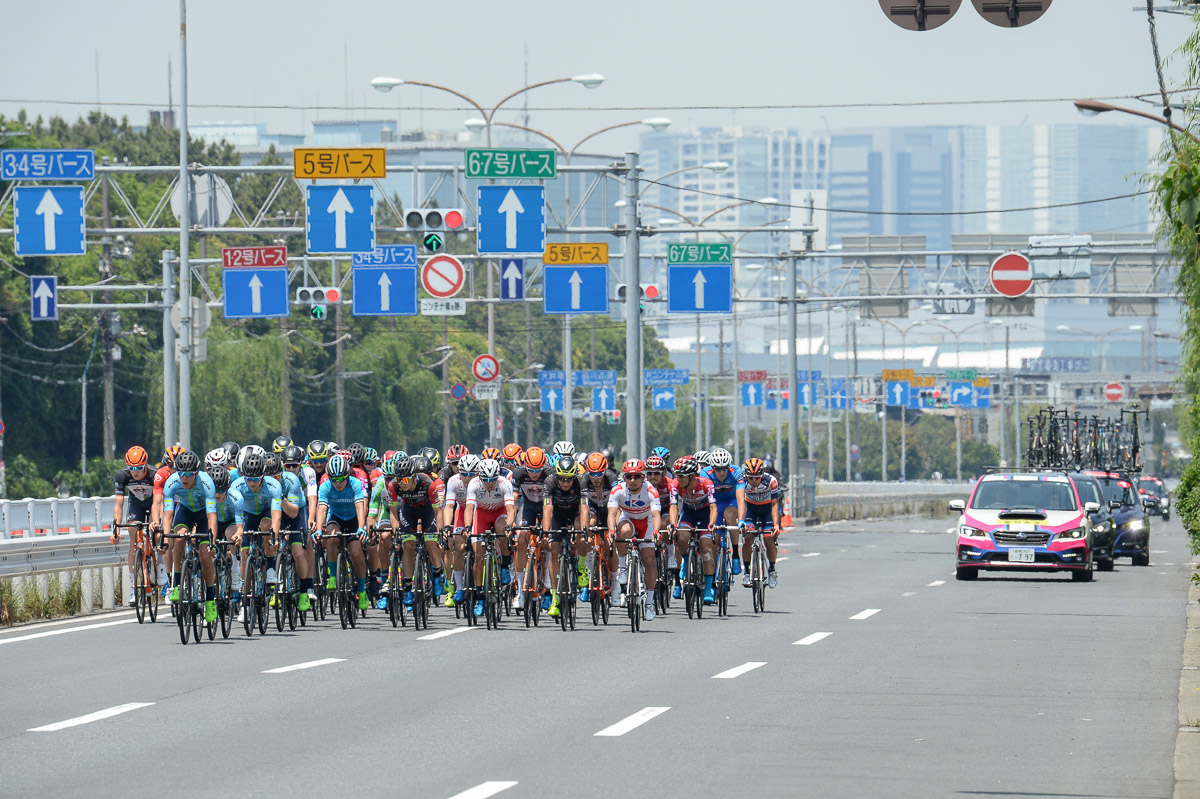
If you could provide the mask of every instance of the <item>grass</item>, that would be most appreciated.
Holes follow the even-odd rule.
[[[74,571],[65,585],[57,573],[49,576],[48,589],[44,597],[40,591],[38,577],[26,578],[22,587],[18,589],[14,581],[10,579],[0,581],[0,626],[10,626],[32,621],[58,618],[78,614],[82,606],[82,581],[80,571]],[[95,582],[99,583],[99,574]],[[97,590],[95,598],[99,599]]]

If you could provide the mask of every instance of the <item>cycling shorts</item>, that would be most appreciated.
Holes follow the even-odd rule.
[[[543,507],[542,501],[534,502],[523,496],[519,519],[521,524],[533,526],[540,525],[542,519]]]
[[[269,511],[267,513],[261,514],[246,514],[243,529],[250,531],[258,531],[261,529],[263,520],[267,520],[267,529],[270,529],[271,521],[271,515]]]
[[[332,526],[336,527],[343,532],[357,532],[359,526],[357,518],[350,518],[340,517],[333,515],[328,515],[326,519],[326,527]]]
[[[177,505],[172,519],[172,533],[182,526],[190,530],[194,527],[197,533],[202,533],[208,531],[208,524],[207,513],[203,510],[193,510],[183,505]]]
[[[148,501],[143,502],[131,497],[125,508],[125,523],[140,521],[144,522],[149,520],[151,511],[152,503]]]
[[[752,528],[761,525],[766,531],[774,530],[772,510],[772,504],[755,504],[747,503],[745,520],[748,526]]]
[[[712,530],[708,527],[710,510],[707,505],[701,509],[694,509],[688,506],[684,505],[681,509],[679,516],[679,527],[700,530],[702,537],[712,538]]]
[[[477,536],[482,532],[494,529],[496,520],[506,516],[507,506],[503,506],[496,508],[481,508],[477,506],[475,509],[472,531],[472,535]]]
[[[732,495],[728,500],[723,502],[719,496],[715,501],[717,509],[717,524],[723,524],[725,516],[726,509],[732,507],[736,513],[737,507],[736,495]]]
[[[561,543],[566,539],[562,531],[573,529],[577,521],[577,513],[573,512],[554,509],[551,516],[550,531],[549,540],[553,543]]]
[[[420,534],[426,542],[435,542],[439,540],[435,510],[432,505],[412,506],[401,504],[399,511],[401,542],[417,541]],[[421,530],[421,534],[417,529],[419,523]]]
[[[632,526],[633,530],[629,537],[637,540],[637,546],[639,550],[654,547],[653,532],[649,519],[633,519],[622,513],[619,517],[617,522],[618,532],[618,537],[622,537],[620,530],[621,525],[627,522]]]

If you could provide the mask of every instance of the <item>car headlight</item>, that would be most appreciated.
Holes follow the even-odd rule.
[[[1081,539],[1086,537],[1086,531],[1083,527],[1073,529],[1064,531],[1057,534],[1057,539]]]
[[[1095,533],[1103,533],[1107,532],[1108,528],[1107,523],[1101,523],[1096,525],[1093,529]]]
[[[1136,532],[1142,530],[1144,526],[1144,522],[1140,519],[1133,519],[1124,525],[1127,531],[1132,532]]]
[[[988,538],[988,534],[982,530],[966,525],[960,525],[959,532],[960,536],[969,537]]]

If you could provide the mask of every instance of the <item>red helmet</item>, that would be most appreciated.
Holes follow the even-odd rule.
[[[589,454],[584,463],[585,471],[593,475],[602,474],[608,469],[609,465],[607,458],[600,452],[594,452]]]
[[[545,469],[549,463],[544,451],[540,448],[535,446],[529,448],[524,454],[524,464],[529,471],[541,471]]]
[[[622,474],[627,478],[634,476],[644,476],[647,467],[643,461],[637,459],[633,459],[624,462],[622,466]]]
[[[666,467],[665,460],[661,457],[656,455],[652,455],[645,461],[646,469],[652,471],[664,471]]]
[[[454,463],[458,461],[464,456],[470,453],[468,449],[464,444],[451,445],[447,450],[446,455],[446,463]]]

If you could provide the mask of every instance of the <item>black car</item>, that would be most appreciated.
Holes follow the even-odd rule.
[[[1149,566],[1150,532],[1148,511],[1157,508],[1157,499],[1143,498],[1136,492],[1132,476],[1121,472],[1088,471],[1084,474],[1097,478],[1115,518],[1116,536],[1113,546],[1113,558],[1129,556],[1134,566]]]
[[[1151,498],[1159,500],[1157,506],[1149,509],[1151,513],[1156,512],[1165,520],[1170,520],[1170,494],[1161,478],[1154,476],[1139,476],[1137,480],[1138,492],[1143,498]]]
[[[1107,500],[1103,488],[1096,477],[1089,474],[1071,473],[1069,476],[1076,486],[1081,502],[1086,503],[1094,502],[1099,506],[1098,510],[1088,515],[1092,524],[1093,544],[1093,559],[1099,571],[1112,571],[1114,563],[1114,555],[1113,551],[1116,533],[1116,525],[1112,509]]]

